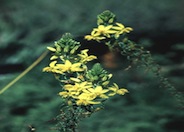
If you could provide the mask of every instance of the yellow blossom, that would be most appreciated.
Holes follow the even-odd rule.
[[[85,81],[80,83],[75,83],[74,85],[70,84],[68,84],[64,85],[64,89],[70,91],[76,92],[80,92],[84,89],[87,89],[92,87],[92,83],[90,82]]]
[[[95,104],[99,104],[102,102],[96,101],[93,100],[96,98],[94,95],[85,93],[81,93],[83,94],[80,94],[77,98],[76,104],[79,105],[88,105]]]
[[[87,40],[95,40],[99,42],[101,40],[105,39],[105,37],[101,36],[99,35],[101,34],[94,32],[96,31],[92,31],[91,34],[92,35],[86,35],[85,38]]]
[[[83,50],[82,49],[81,54],[78,54],[78,55],[81,59],[81,63],[92,61],[92,60],[97,59],[97,57],[93,55],[88,55],[88,53],[86,53],[90,50],[87,49]]]
[[[63,71],[64,72],[78,72],[86,70],[83,68],[81,68],[81,65],[83,64],[79,63],[73,63],[73,64],[68,60],[66,60],[64,64],[57,64],[57,67]]]
[[[112,30],[110,29],[114,26],[110,25],[106,26],[102,25],[99,25],[98,28],[94,28],[93,30],[96,34],[103,35],[109,38],[110,38],[110,34],[114,34],[115,32]]]
[[[44,73],[45,72],[49,72],[62,74],[64,73],[59,69],[58,68],[56,65],[57,61],[52,61],[49,65],[48,67],[43,68]]]
[[[117,30],[113,33],[115,33],[115,37],[117,38],[121,35],[119,34],[128,33],[133,30],[131,27],[126,27],[122,24],[120,23],[116,23],[117,26],[113,26],[112,29]]]
[[[107,98],[109,97],[104,94],[106,93],[110,90],[104,89],[100,86],[95,87],[97,88],[91,88],[84,90],[84,92],[90,94],[94,94],[96,97]]]
[[[63,96],[72,97],[73,98],[77,98],[79,95],[80,94],[82,93],[82,90],[87,89],[91,87],[92,87],[92,83],[88,82],[84,81],[86,82],[76,83],[74,85],[72,84],[68,84],[64,85],[63,89],[64,87],[64,91],[65,89],[67,93],[66,94],[65,96],[63,92]]]
[[[120,89],[118,85],[115,83],[113,83],[114,85],[110,87],[109,88],[110,92],[111,91],[113,92],[108,95],[110,96],[114,96],[116,94],[125,95],[123,94],[128,93],[128,90],[124,88],[122,88]]]

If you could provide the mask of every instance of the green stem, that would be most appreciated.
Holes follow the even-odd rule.
[[[35,61],[26,69],[18,76],[13,80],[9,83],[3,88],[0,90],[0,94],[4,93],[7,89],[8,89],[19,80],[24,76],[37,65],[43,60],[48,53],[48,51],[44,51],[46,52],[42,53],[40,57]]]

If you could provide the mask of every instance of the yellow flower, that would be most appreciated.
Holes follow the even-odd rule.
[[[116,30],[115,33],[115,37],[117,38],[121,35],[119,34],[128,33],[133,30],[131,27],[125,27],[124,25],[120,23],[116,23],[117,26],[113,26],[112,29]]]
[[[75,85],[69,84],[64,85],[63,89],[67,91],[61,92],[59,94],[64,97],[68,97],[77,98],[82,92],[82,90],[87,89],[91,87],[92,87],[92,83],[88,82],[84,81],[86,82],[77,83],[73,84]]]
[[[70,97],[71,95],[72,94],[66,91],[62,91],[64,92],[59,92],[59,95],[63,97],[64,98]]]
[[[110,90],[113,92],[108,95],[110,96],[114,96],[116,94],[125,95],[123,94],[128,93],[128,90],[124,88],[122,88],[120,89],[118,85],[116,83],[112,83],[115,85],[111,87],[109,87],[109,91]]]
[[[59,95],[64,98],[69,98],[67,97],[76,98],[80,93],[76,91],[75,91],[61,91],[63,92],[59,92]]]
[[[91,55],[89,56],[87,52],[90,50],[86,49],[84,50],[82,50],[80,55],[79,53],[78,55],[81,59],[81,63],[82,63],[94,60],[95,59],[97,59],[97,57],[93,55]]]
[[[54,73],[63,74],[63,72],[59,69],[58,68],[56,65],[57,61],[52,61],[49,65],[48,67],[43,68],[43,72],[50,72]]]
[[[106,93],[110,90],[104,89],[100,86],[95,87],[97,88],[91,88],[84,90],[84,92],[90,94],[94,94],[96,97],[107,98],[109,97],[104,94]]]
[[[91,35],[87,35],[86,34],[85,39],[90,41],[91,40],[95,40],[99,42],[101,40],[105,39],[105,37],[101,36],[99,35],[101,34],[95,33],[97,32],[93,31],[92,30]]]
[[[64,64],[57,64],[56,66],[63,72],[78,72],[86,70],[83,68],[81,68],[82,63],[81,65],[81,63],[76,63],[72,64],[69,60],[66,60]]]
[[[96,34],[103,35],[109,38],[110,38],[110,34],[114,34],[116,32],[110,29],[114,26],[110,25],[106,26],[102,25],[99,25],[98,28],[94,28],[93,30]]]
[[[64,85],[64,89],[69,91],[73,91],[80,92],[84,89],[87,89],[92,87],[92,83],[90,82],[85,81],[80,83],[75,83],[74,85],[70,84],[68,84]]]
[[[79,105],[88,105],[95,104],[99,104],[102,102],[97,101],[93,101],[96,97],[94,95],[85,93],[81,93],[83,94],[80,94],[77,98],[76,104]]]

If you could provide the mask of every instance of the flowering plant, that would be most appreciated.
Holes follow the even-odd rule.
[[[115,83],[111,83],[111,79],[112,75],[102,68],[102,66],[98,63],[94,64],[90,70],[88,67],[88,62],[92,61],[98,58],[94,55],[89,55],[88,53],[89,49],[80,49],[81,44],[72,38],[71,34],[65,34],[60,40],[55,42],[54,46],[46,48],[52,52],[49,66],[43,68],[43,71],[53,73],[56,79],[60,82],[61,90],[58,94],[61,96],[64,101],[63,107],[61,109],[61,114],[57,118],[59,131],[71,132],[75,132],[77,130],[78,122],[83,118],[87,117],[93,113],[103,108],[104,101],[117,94],[123,95],[129,91],[125,88],[121,88]],[[125,26],[121,23],[116,21],[116,17],[111,11],[105,11],[97,16],[97,27],[92,29],[91,33],[83,38],[87,40],[99,42],[108,46],[111,52],[117,51],[121,52],[121,54],[126,56],[128,60],[132,61],[132,62],[141,64],[142,66],[156,74],[156,76],[160,79],[163,86],[169,88],[175,96],[181,95],[160,73],[160,67],[153,60],[149,51],[145,51],[143,47],[133,42],[126,37],[126,34],[131,32],[134,29]],[[180,100],[177,101],[181,102]]]
[[[55,43],[53,47],[47,47],[47,49],[51,51],[52,55],[50,58],[50,65],[42,69],[45,72],[53,73],[56,79],[60,82],[61,90],[58,94],[61,96],[64,101],[63,108],[61,108],[61,113],[58,117],[59,122],[58,125],[62,125],[58,128],[62,131],[75,131],[79,120],[87,115],[89,115],[97,111],[102,108],[104,101],[108,99],[108,98],[117,94],[123,95],[129,91],[124,88],[120,88],[116,83],[110,84],[110,80],[112,75],[102,68],[102,66],[98,63],[94,64],[90,70],[87,64],[91,61],[98,58],[94,55],[88,55],[88,49],[79,50],[80,46],[80,43],[72,39],[72,35],[68,33],[63,35],[61,39]]]
[[[56,117],[57,123],[57,130],[63,132],[76,132],[78,125],[79,121],[83,118],[88,117],[92,114],[102,109],[105,101],[111,97],[118,94],[123,95],[129,91],[124,88],[120,88],[117,84],[111,81],[113,75],[104,69],[102,67],[100,63],[94,64],[90,69],[89,64],[92,60],[98,59],[97,56],[88,54],[90,49],[81,49],[81,43],[74,40],[71,34],[67,33],[62,36],[62,38],[55,42],[53,46],[46,47],[52,53],[50,58],[50,62],[47,66],[43,68],[43,72],[52,73],[57,81],[60,83],[60,91],[58,94],[63,100],[61,105],[60,114]],[[175,87],[170,84],[167,79],[162,76],[160,72],[160,66],[156,64],[151,55],[149,51],[143,50],[145,48],[128,39],[129,38],[125,35],[133,30],[133,28],[124,26],[122,23],[116,21],[116,17],[111,11],[105,11],[97,16],[97,27],[92,29],[91,33],[88,35],[83,36],[87,41],[98,42],[107,45],[111,52],[117,51],[121,53],[121,55],[126,56],[129,61],[134,63],[130,64],[139,64],[147,70],[152,71],[161,82],[162,86],[168,88],[174,97],[175,97],[182,107],[184,106],[183,98],[182,93],[178,92]],[[45,51],[39,58],[22,73],[0,91],[0,95],[1,94],[21,78],[40,62],[47,54]],[[127,69],[131,67],[130,65]]]

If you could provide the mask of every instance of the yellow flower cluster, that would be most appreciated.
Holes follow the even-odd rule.
[[[133,30],[131,27],[126,27],[122,24],[120,23],[116,23],[115,27],[114,25],[106,25],[108,26],[103,25],[99,25],[98,28],[94,28],[91,33],[90,35],[87,35],[86,34],[85,39],[90,40],[95,40],[99,42],[99,41],[107,38],[114,37],[115,39],[120,38],[118,37],[122,34],[128,33]]]
[[[50,72],[60,74],[64,74],[66,72],[70,73],[75,72],[80,72],[86,70],[86,68],[84,64],[95,59],[97,59],[97,57],[93,55],[88,55],[88,53],[86,53],[90,50],[86,49],[84,50],[82,50],[81,53],[76,56],[79,57],[74,59],[75,63],[70,62],[70,60],[65,60],[64,55],[57,56],[55,55],[51,56],[50,61],[51,59],[51,62],[48,67],[43,68],[43,71],[46,72]],[[55,48],[51,47],[47,47],[47,49],[53,52],[56,52],[57,50]],[[58,63],[57,63],[56,59],[58,59],[63,62],[64,62],[64,64]]]
[[[69,60],[65,60],[65,63],[63,64],[57,64],[56,65],[57,61],[52,61],[49,65],[49,66],[44,68],[43,71],[50,72],[54,73],[63,74],[66,72],[70,73],[73,72],[78,72],[83,71],[86,69],[81,67],[82,63],[74,63],[72,64]]]
[[[127,89],[121,88],[119,88],[117,84],[114,83],[114,85],[110,87],[106,88],[104,88],[101,86],[96,86],[92,83],[87,81],[80,82],[81,81],[80,80],[76,78],[74,79],[79,81],[79,82],[75,82],[74,84],[68,84],[64,85],[64,91],[63,91],[58,94],[64,98],[71,98],[75,101],[77,105],[84,105],[99,104],[103,101],[102,100],[109,98],[111,96],[115,96],[113,95],[118,94],[123,95],[128,92]],[[71,80],[75,80],[73,79],[71,78]]]
[[[69,39],[61,39],[60,43],[56,42],[54,47],[47,47],[47,49],[51,51],[52,55],[50,59],[50,65],[42,69],[44,70],[42,71],[47,72],[54,73],[56,79],[60,81],[62,89],[59,93],[60,96],[65,99],[69,106],[71,104],[82,105],[86,106],[88,105],[101,104],[101,102],[114,95],[117,94],[123,95],[128,92],[127,90],[123,88],[119,88],[117,84],[114,83],[112,86],[109,86],[109,82],[111,77],[112,77],[112,74],[108,74],[99,64],[94,65],[92,69],[88,71],[87,63],[95,59],[97,59],[97,57],[93,55],[88,55],[88,49],[81,50],[80,52],[77,51],[78,47],[79,47],[77,42],[73,40]],[[104,36],[108,37],[109,33],[112,33],[110,29],[113,27],[111,26],[107,27],[99,27],[102,28],[106,28],[106,32],[101,32]],[[69,49],[73,50],[72,52],[64,50],[65,46],[66,43],[69,48]],[[95,33],[100,31],[98,29],[94,29]],[[74,48],[70,48],[68,44],[70,44]],[[70,43],[67,42],[69,41]]]

